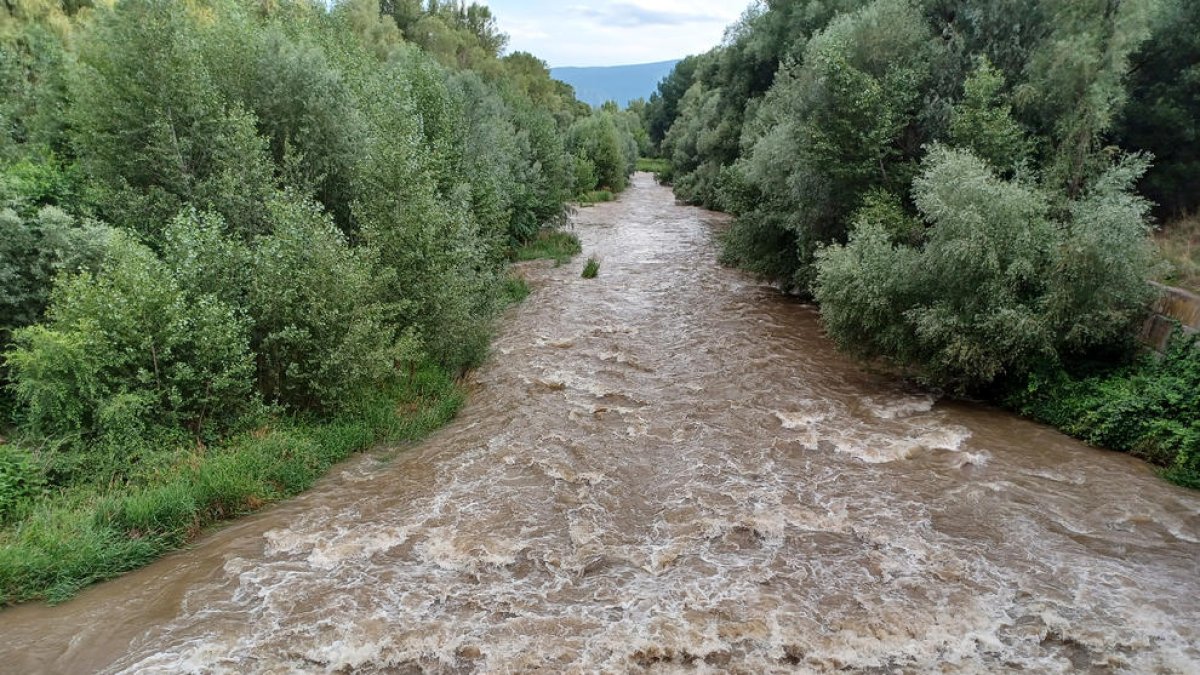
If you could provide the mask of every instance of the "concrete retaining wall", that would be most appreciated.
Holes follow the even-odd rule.
[[[1152,313],[1143,326],[1141,336],[1143,343],[1160,352],[1164,351],[1176,324],[1181,325],[1185,332],[1193,333],[1200,332],[1200,295],[1178,288],[1154,284],[1162,293],[1152,307]]]

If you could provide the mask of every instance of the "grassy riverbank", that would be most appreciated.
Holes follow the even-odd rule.
[[[648,172],[656,174],[664,174],[670,170],[670,164],[669,160],[662,158],[649,158],[643,157],[638,159],[636,167],[638,171],[644,172]]]
[[[381,444],[412,444],[453,419],[465,399],[465,392],[451,372],[430,362],[414,367],[383,389],[372,393],[333,417],[264,412],[244,429],[209,447],[195,441],[170,445],[142,458],[124,481],[105,484],[87,482],[49,488],[46,473],[55,450],[45,446],[31,447],[33,440],[0,446],[0,606],[35,600],[63,602],[88,585],[136,569],[195,540],[209,528],[306,491],[333,466],[353,454]],[[581,250],[574,234],[548,230],[512,254],[516,260],[553,259],[564,263]],[[505,305],[522,301],[531,291],[522,277],[509,274],[500,293]]]
[[[1165,355],[1145,353],[1127,364],[1091,363],[1030,375],[1024,387],[1007,395],[1005,403],[1022,414],[1048,424],[1093,445],[1131,453],[1161,467],[1165,478],[1180,485],[1200,490],[1200,345],[1195,337],[1186,338],[1177,336]]]
[[[526,261],[540,259],[549,259],[563,265],[576,255],[582,252],[582,246],[577,236],[569,232],[551,229],[541,231],[534,239],[514,251],[513,259],[517,261]]]
[[[306,490],[333,465],[354,453],[381,443],[415,442],[453,418],[465,398],[462,389],[446,371],[427,364],[384,391],[367,398],[343,414],[324,420],[286,415],[266,417],[260,425],[231,437],[216,447],[184,446],[161,450],[149,465],[121,485],[84,484],[65,488],[18,506],[16,519],[0,532],[0,606],[30,600],[62,601],[90,583],[112,577],[141,566],[196,539],[209,526],[247,513]]]

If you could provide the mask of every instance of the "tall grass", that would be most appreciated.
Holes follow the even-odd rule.
[[[662,158],[646,158],[644,157],[637,160],[637,171],[653,173],[657,175],[662,174],[666,174],[670,169],[670,164],[669,160]]]
[[[1200,215],[1191,215],[1166,224],[1155,238],[1164,257],[1169,264],[1169,269],[1161,280],[1166,283],[1187,288],[1194,291],[1200,291]]]
[[[376,392],[346,413],[325,422],[293,416],[278,416],[256,429],[233,436],[219,447],[177,449],[172,466],[133,485],[111,486],[84,485],[44,497],[32,505],[23,519],[0,531],[0,606],[31,600],[63,601],[88,584],[128,572],[196,539],[207,527],[305,491],[335,463],[380,442],[399,443],[416,441],[452,419],[464,401],[464,391],[445,370],[427,363],[385,391]]]
[[[614,201],[616,198],[615,194],[609,190],[595,190],[582,193],[577,199],[579,204],[585,206]]]
[[[514,251],[512,256],[515,261],[525,261],[543,259],[555,260],[560,265],[570,261],[576,255],[582,251],[582,247],[577,236],[572,233],[554,229],[547,229],[541,231],[534,239]]]
[[[598,276],[600,268],[600,263],[598,259],[594,257],[589,257],[581,274],[582,278],[587,279],[593,279]]]

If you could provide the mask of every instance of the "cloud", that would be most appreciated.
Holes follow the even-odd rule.
[[[697,23],[723,22],[727,18],[716,14],[683,10],[667,10],[643,7],[632,3],[619,2],[606,5],[602,8],[584,7],[578,6],[573,8],[578,14],[601,21],[605,24],[620,27],[665,26],[676,26]]]
[[[484,0],[493,11],[502,30],[511,35],[509,50],[530,52],[554,66],[594,66],[658,62],[706,51],[720,42],[726,26],[736,20],[750,0],[618,0],[614,3],[589,0]]]

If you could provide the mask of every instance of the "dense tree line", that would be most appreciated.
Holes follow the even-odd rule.
[[[456,2],[381,1],[121,0],[109,6],[45,0],[16,0],[0,7],[0,348],[4,353],[4,403],[52,484],[119,482],[161,448],[213,441],[272,410],[328,416],[355,405],[360,397],[430,364],[452,374],[479,363],[486,353],[490,323],[500,305],[511,250],[565,219],[570,198],[600,186],[620,191],[637,157],[637,115],[588,108],[531,54],[502,54],[506,41],[487,7]],[[7,449],[0,463],[25,468],[30,457]]]
[[[680,63],[642,112],[649,136],[673,166],[672,180],[679,198],[737,214],[724,251],[729,260],[819,300],[832,337],[852,351],[913,367],[936,384],[964,388],[982,386],[1042,363],[1109,347],[1123,338],[1145,304],[1152,257],[1147,237],[1152,204],[1138,194],[1139,187],[1166,211],[1192,210],[1200,198],[1193,169],[1200,99],[1196,99],[1197,9],[1183,0],[820,0],[773,0],[753,5],[716,50]]]
[[[1132,337],[1153,293],[1147,281],[1158,267],[1149,235],[1153,223],[1200,207],[1197,159],[1200,155],[1200,4],[1186,0],[766,0],[753,5],[712,52],[682,61],[640,111],[654,150],[672,163],[665,175],[681,199],[736,214],[723,246],[725,259],[818,301],[829,334],[842,348],[876,363],[888,364],[939,388],[985,394],[1088,440],[1131,451],[1168,466],[1173,481],[1200,486],[1200,395],[1192,384],[1200,367],[1200,349],[1180,338],[1166,360],[1133,357]]]

